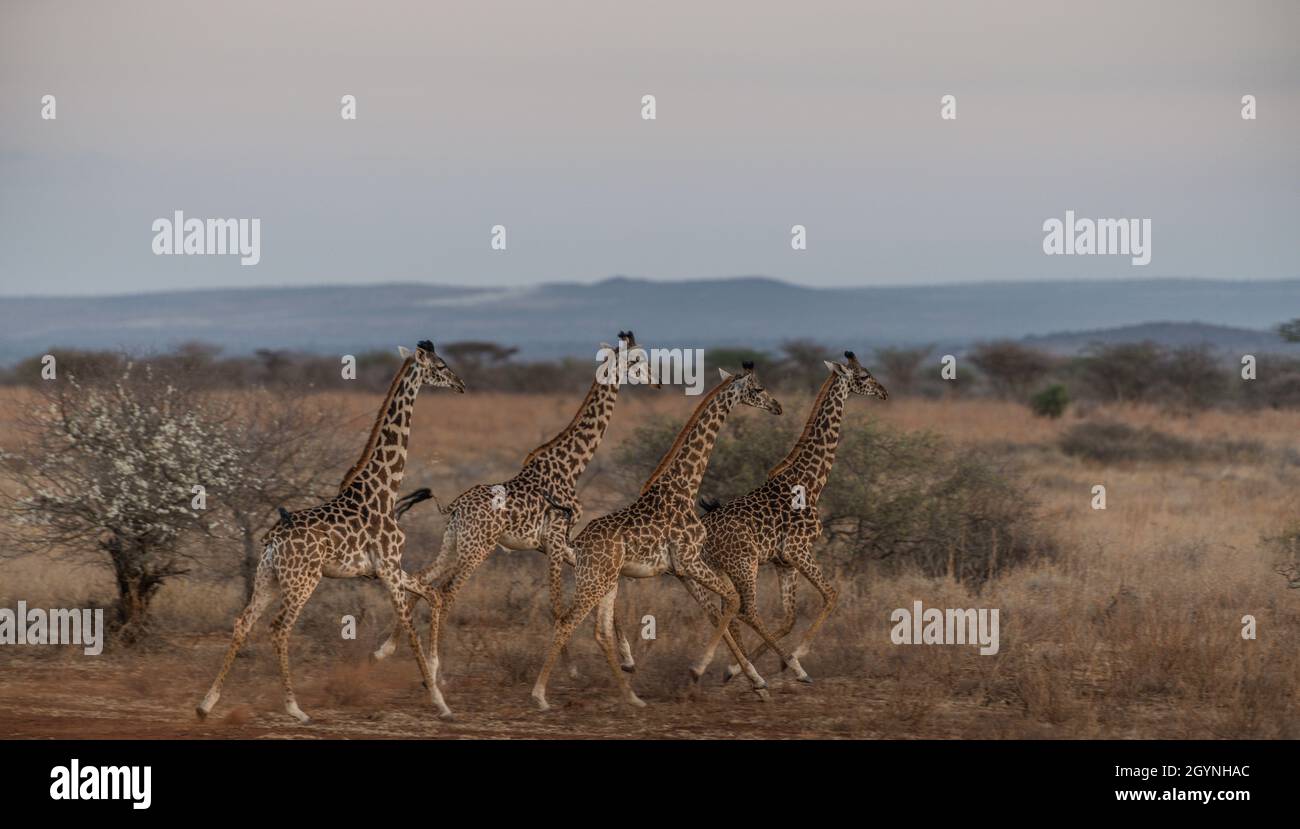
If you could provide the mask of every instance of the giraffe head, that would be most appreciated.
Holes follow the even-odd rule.
[[[404,360],[412,355],[419,372],[419,381],[421,385],[450,388],[459,393],[464,393],[465,385],[455,372],[435,353],[434,344],[428,340],[422,340],[417,344],[417,348],[413,353],[403,346],[399,346],[399,352]]]
[[[775,415],[781,415],[783,410],[781,405],[766,389],[760,381],[754,370],[754,362],[747,361],[742,364],[742,372],[735,382],[740,386],[740,403],[767,411]],[[724,381],[733,376],[722,368],[718,369]]]
[[[645,348],[637,344],[633,332],[629,330],[618,332],[617,346],[602,342],[597,356],[603,360],[597,371],[597,375],[604,384],[619,385],[624,378],[619,369],[619,361],[622,354],[626,356],[626,376],[630,382],[641,385],[648,385],[654,388],[661,388],[661,382],[651,382],[649,355]]]
[[[831,361],[825,361],[826,365],[831,372],[848,381],[850,393],[887,400],[888,392],[878,380],[864,367],[860,364],[853,351],[844,351],[846,362],[842,364]]]
[[[628,369],[630,377],[634,369],[642,374],[645,381],[651,380],[649,353],[645,348],[637,344],[634,334],[630,329],[626,331],[620,331],[618,337],[628,352]],[[655,389],[662,388],[662,384],[657,381],[644,383]]]

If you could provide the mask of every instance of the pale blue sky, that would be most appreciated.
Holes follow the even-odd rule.
[[[616,273],[664,279],[760,274],[810,285],[908,284],[984,280],[1188,276],[1268,279],[1300,277],[1300,3],[1202,2],[711,2],[601,3],[227,2],[0,2],[0,294],[77,294],[262,285],[420,281],[493,285],[600,279]],[[1041,224],[1068,209],[1081,216],[1151,218],[1154,256],[1150,266],[1135,269],[1126,257],[1045,257]],[[179,208],[194,217],[261,218],[261,264],[242,268],[235,257],[154,257],[152,221]],[[349,92],[360,100],[357,122],[339,119],[339,98]],[[808,226],[809,250],[792,252],[788,232],[795,223]],[[940,121],[939,99],[957,95],[958,121]],[[489,249],[493,224],[508,226],[508,251]],[[58,120],[40,120],[40,97],[57,95]],[[640,120],[640,98],[657,95],[658,121]],[[1240,97],[1257,95],[1259,120],[1242,121]]]

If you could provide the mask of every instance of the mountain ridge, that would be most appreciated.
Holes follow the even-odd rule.
[[[807,287],[757,275],[674,281],[617,275],[594,283],[557,281],[522,287],[401,282],[355,285],[239,287],[76,297],[31,296],[0,299],[0,363],[10,363],[53,347],[164,350],[186,341],[206,341],[233,355],[268,348],[347,354],[430,337],[436,341],[489,340],[514,345],[533,357],[582,356],[618,330],[633,328],[648,345],[698,348],[732,344],[769,349],[789,339],[809,339],[861,348],[928,344],[957,350],[981,339],[1024,339],[1054,350],[1073,348],[1089,336],[1106,340],[1118,329],[1134,337],[1179,342],[1201,335],[1212,346],[1292,349],[1269,329],[1300,313],[1300,280],[1261,282],[1181,278],[1160,280],[954,283],[918,286]]]

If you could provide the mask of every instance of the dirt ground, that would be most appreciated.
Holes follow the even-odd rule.
[[[440,721],[426,701],[417,671],[405,647],[383,662],[372,664],[362,654],[341,669],[324,658],[297,659],[294,670],[299,700],[314,722],[302,726],[282,712],[273,649],[263,640],[246,649],[236,665],[218,707],[206,721],[197,720],[194,709],[229,638],[216,634],[179,638],[167,647],[127,660],[107,655],[94,659],[73,656],[12,658],[0,678],[0,734],[8,738],[68,738],[367,739],[620,738],[624,739],[958,737],[974,715],[986,720],[984,727],[997,732],[995,721],[1005,720],[1005,728],[1019,731],[1025,726],[1023,714],[1013,705],[992,708],[974,701],[943,702],[920,723],[909,723],[907,712],[899,712],[891,682],[835,677],[805,685],[775,674],[775,665],[768,664],[771,700],[765,704],[739,680],[723,686],[718,669],[693,689],[683,664],[677,691],[640,691],[648,707],[634,710],[615,697],[611,680],[593,648],[579,656],[580,676],[574,680],[558,670],[550,689],[551,711],[538,713],[529,696],[531,677],[506,688],[495,677],[469,674],[450,677],[444,693],[457,716],[453,722]]]

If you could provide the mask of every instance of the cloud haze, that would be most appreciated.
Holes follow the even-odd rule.
[[[1300,133],[1300,7],[1293,3],[539,3],[233,2],[7,3],[0,8],[0,206],[0,294],[59,294],[415,280],[472,285],[510,285],[630,274],[665,279],[760,273],[808,285],[840,286],[1015,279],[1198,277],[1269,279],[1299,276],[1300,172],[1295,139]],[[1133,269],[1126,257],[1046,257],[1041,224],[1069,209],[1084,217],[1150,217],[1155,241],[1151,266]],[[242,268],[235,257],[153,256],[150,223],[177,210],[193,216],[261,219],[261,264]],[[508,227],[509,250],[492,252],[488,232],[497,223]],[[939,120],[939,96],[957,95],[958,120]],[[808,226],[808,251],[790,250],[792,224]],[[1240,119],[1241,95],[1258,97],[1259,120]],[[358,120],[341,121],[339,98],[357,95]],[[38,117],[43,94],[57,95],[58,120]],[[657,96],[658,120],[641,121],[640,98]]]

